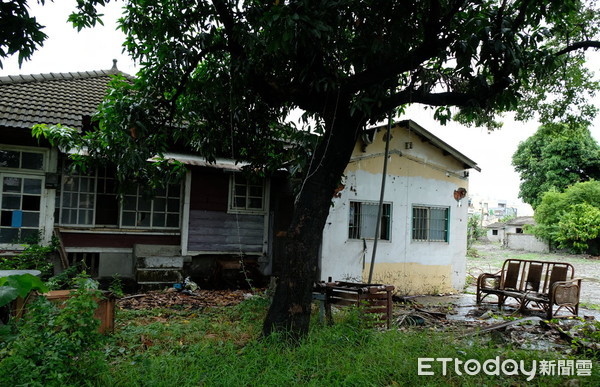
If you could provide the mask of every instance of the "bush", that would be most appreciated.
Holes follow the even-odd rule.
[[[4,341],[0,347],[0,380],[11,380],[13,385],[37,385],[52,386],[78,384],[83,380],[94,378],[99,372],[103,372],[106,367],[99,349],[103,339],[98,330],[99,321],[93,317],[98,304],[93,299],[100,296],[99,292],[86,286],[88,279],[81,275],[79,279],[79,288],[60,307],[50,302],[43,296],[38,297],[28,308],[28,312],[15,326],[11,335],[5,335]]]
[[[0,258],[0,270],[38,270],[42,272],[42,278],[47,278],[53,273],[53,265],[49,257],[57,250],[57,242],[53,239],[52,243],[47,246],[43,246],[36,243],[31,244],[27,244],[25,250],[19,254],[14,256],[6,256]]]

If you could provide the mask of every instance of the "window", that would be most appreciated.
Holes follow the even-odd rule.
[[[238,212],[263,212],[265,208],[265,182],[263,178],[249,179],[240,174],[234,174],[231,179],[230,188],[230,210]]]
[[[95,176],[67,175],[63,175],[62,180],[61,199],[60,203],[61,207],[60,220],[60,224],[79,225],[94,225],[95,183]]]
[[[449,207],[413,206],[412,233],[412,239],[418,241],[431,241],[448,242]]]
[[[30,152],[14,150],[0,150],[0,167],[3,168],[25,169],[43,171],[44,169],[44,154],[37,152]]]
[[[15,243],[24,239],[37,239],[39,235],[41,203],[42,203],[42,178],[33,176],[29,177],[21,176],[13,176],[5,174],[0,174],[0,243]]]
[[[497,236],[498,234],[498,230],[492,230],[492,234],[493,236]]]
[[[59,204],[60,208],[60,224],[65,225],[96,227],[155,228],[180,228],[181,184],[170,185],[166,188],[155,190],[153,198],[146,198],[143,194],[143,189],[133,188],[123,196],[123,200],[119,204],[114,176],[107,169],[103,168],[91,175],[63,174]]]
[[[375,235],[377,223],[378,203],[374,202],[356,202],[350,201],[349,228],[349,239],[375,239]],[[385,240],[390,240],[391,228],[391,203],[383,203],[382,212],[380,222],[380,230],[378,239]]]
[[[121,214],[122,214],[121,223],[122,227],[147,228],[179,228],[180,224],[180,208],[181,202],[180,198],[181,192],[180,185],[170,185],[166,188],[157,190],[153,199],[144,198],[139,188],[132,190],[124,196]]]
[[[523,233],[523,228],[517,227],[516,229],[516,233],[521,234]]]

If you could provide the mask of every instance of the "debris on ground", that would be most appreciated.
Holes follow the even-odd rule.
[[[248,290],[198,290],[194,291],[189,291],[185,293],[173,291],[150,291],[140,294],[125,296],[117,301],[117,306],[122,309],[131,309],[135,310],[157,308],[196,309],[207,307],[212,307],[233,306],[238,304],[248,298]]]
[[[477,336],[490,340],[490,342],[503,345],[510,344],[517,348],[528,350],[556,350],[564,353],[583,352],[588,353],[595,357],[600,355],[600,322],[593,316],[554,319],[550,321],[545,320],[543,313],[538,316],[533,313],[522,316],[516,308],[507,307],[500,310],[495,305],[472,305],[469,300],[457,302],[444,302],[434,297],[412,297],[408,299],[402,299],[402,303],[395,303],[393,326],[400,330],[415,330],[428,329],[453,332],[466,339]]]

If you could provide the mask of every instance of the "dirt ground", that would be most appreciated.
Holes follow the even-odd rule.
[[[494,273],[501,269],[504,260],[509,258],[539,260],[556,261],[569,263],[573,265],[575,269],[575,277],[583,279],[582,283],[580,299],[581,303],[585,306],[596,306],[600,307],[600,257],[596,256],[582,255],[573,255],[562,253],[549,253],[545,254],[505,249],[501,247],[499,243],[479,242],[472,246],[477,250],[479,257],[475,258],[467,257],[467,282],[471,285],[467,288],[467,292],[475,292],[475,282],[479,274],[485,272],[490,273]]]

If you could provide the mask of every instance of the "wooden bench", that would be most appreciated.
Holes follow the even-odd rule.
[[[314,284],[313,293],[313,299],[321,301],[324,308],[324,312],[328,323],[332,324],[332,305],[343,306],[355,306],[361,308],[363,312],[374,315],[375,319],[385,324],[389,330],[391,326],[392,316],[392,293],[395,287],[390,285],[358,283],[339,281],[332,282],[330,277],[329,282],[318,282]]]
[[[500,309],[508,299],[512,298],[517,301],[519,309],[523,311],[527,309],[540,310],[546,313],[547,319],[552,319],[561,310],[567,310],[570,314],[562,317],[570,317],[578,315],[581,279],[574,277],[574,268],[571,264],[560,262],[536,261],[531,260],[507,259],[504,263],[501,271],[493,274],[483,273],[477,278],[477,292],[476,296],[477,304],[481,304],[488,295],[495,295],[497,299],[497,304]]]

